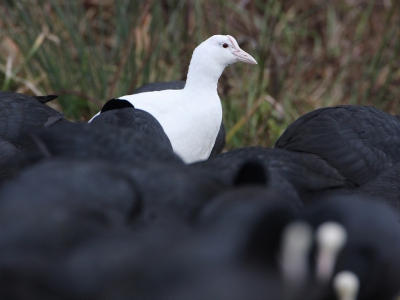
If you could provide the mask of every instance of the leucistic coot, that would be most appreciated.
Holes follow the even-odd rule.
[[[181,90],[167,90],[129,95],[118,98],[127,100],[136,108],[149,112],[159,121],[171,142],[174,151],[187,163],[207,159],[212,151],[222,120],[222,109],[220,99],[217,92],[217,82],[226,66],[239,61],[251,64],[257,64],[256,60],[240,48],[237,42],[231,35],[214,35],[202,43],[194,50],[187,76],[185,88]]]
[[[186,83],[185,81],[171,81],[169,82],[158,82],[148,83],[140,87],[135,89],[131,94],[137,94],[147,92],[166,90],[170,89],[171,90],[180,90],[184,88]],[[225,127],[223,121],[221,123],[220,129],[218,133],[212,150],[209,156],[211,158],[221,154],[225,146]]]

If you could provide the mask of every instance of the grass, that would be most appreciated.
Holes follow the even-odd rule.
[[[231,34],[237,39],[242,48],[257,59],[258,67],[238,63],[226,69],[219,83],[219,92],[223,103],[228,149],[249,145],[271,146],[287,126],[299,116],[318,107],[342,104],[372,105],[394,114],[399,114],[400,76],[400,5],[397,0],[289,0],[285,1],[273,0],[234,1],[168,0],[157,1],[95,0],[73,1],[51,0],[8,0],[0,3],[0,89],[38,95],[55,93],[61,95],[53,107],[66,113],[69,119],[86,121],[97,112],[103,103],[111,98],[131,93],[133,89],[148,82],[184,80],[193,49],[201,42],[213,34]]]

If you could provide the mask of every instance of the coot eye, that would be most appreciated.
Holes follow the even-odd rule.
[[[227,42],[226,44],[225,42],[222,46],[225,48],[229,47],[228,46]]]

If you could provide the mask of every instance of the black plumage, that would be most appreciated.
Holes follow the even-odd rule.
[[[349,181],[356,186],[360,186],[375,178],[380,172],[400,161],[400,121],[395,117],[374,107],[360,106],[341,106],[321,108],[306,114],[299,118],[289,126],[275,144],[275,148],[281,148],[293,151],[313,154],[329,163],[333,167]]]
[[[314,158],[308,155],[293,152],[282,149],[277,149],[257,147],[248,147],[233,150],[222,154],[212,159],[205,161],[192,164],[191,167],[205,169],[213,172],[224,182],[231,185],[234,180],[234,177],[244,162],[256,160],[261,162],[268,173],[268,186],[288,196],[298,193],[300,195],[307,192],[343,186],[344,182],[343,178],[338,172],[323,161]]]
[[[394,208],[400,213],[400,163],[397,163],[390,168],[381,172],[376,178],[368,182],[362,186],[357,189],[357,192],[362,195],[367,195],[376,198],[380,199],[390,205]]]
[[[101,126],[104,124],[122,128],[127,128],[142,132],[151,138],[154,139],[168,147],[172,150],[172,146],[160,123],[150,114],[147,112],[139,109],[135,109],[129,101],[112,99],[107,102],[103,108],[101,113],[89,123],[93,126]]]
[[[221,249],[216,248],[205,239],[194,238],[182,232],[182,228],[166,224],[163,228],[159,227],[155,228],[148,227],[139,232],[117,232],[100,236],[96,239],[90,240],[74,251],[59,265],[57,272],[60,283],[56,287],[60,295],[67,295],[67,298],[82,299],[174,299],[210,299],[223,300],[227,297],[237,300],[245,298],[279,300],[279,279],[256,271],[234,262]]]
[[[204,229],[206,235],[212,238],[217,245],[217,248],[225,249],[224,251],[240,262],[247,263],[260,269],[278,271],[279,262],[278,258],[281,247],[281,234],[286,225],[297,218],[302,213],[302,206],[300,201],[292,198],[288,198],[277,193],[273,190],[265,188],[252,186],[248,186],[229,190],[215,197],[208,202],[201,211],[197,219],[198,227]]]
[[[4,185],[0,192],[0,241],[4,247],[29,250],[36,253],[57,256],[66,251],[78,242],[97,232],[113,227],[124,227],[132,221],[139,215],[141,206],[136,184],[131,178],[128,173],[113,165],[101,162],[99,161],[65,160],[47,160],[32,167],[21,173],[16,179]]]
[[[100,112],[100,114],[104,113],[108,111],[121,109],[126,108],[134,108],[134,106],[128,101],[120,99],[116,99],[115,98],[111,99],[105,103]]]
[[[166,145],[159,142],[149,137],[145,134],[141,132],[134,132],[126,128],[119,128],[107,125],[92,126],[91,124],[60,124],[59,126],[46,129],[36,134],[36,148],[29,151],[21,161],[22,166],[48,157],[60,157],[77,159],[96,160],[101,160],[119,164],[136,165],[151,162],[166,162],[174,164],[183,164],[182,160]]]
[[[159,91],[168,89],[175,90],[179,90],[184,88],[186,83],[185,81],[172,81],[168,82],[160,82],[148,83],[132,91],[132,94],[144,93],[145,92]]]
[[[209,158],[212,158],[217,156],[222,153],[226,143],[225,134],[225,127],[223,122],[222,121],[220,128],[220,129],[217,135],[215,143],[210,154]]]
[[[156,221],[157,218],[161,218],[166,214],[173,214],[177,218],[182,218],[186,224],[191,224],[201,209],[205,205],[214,197],[225,190],[229,189],[229,186],[219,181],[217,177],[204,170],[193,169],[183,165],[168,165],[157,163],[153,163],[145,166],[138,166],[129,171],[138,186],[138,192],[140,193],[143,205],[143,217],[145,222],[150,221]]]
[[[50,101],[57,99],[59,97],[56,95],[47,95],[43,96],[31,96],[36,99],[41,103],[44,104]]]
[[[54,95],[46,96],[39,96],[33,97],[22,94],[10,92],[0,92],[0,165],[5,163],[12,157],[19,153],[21,149],[27,148],[33,143],[31,134],[37,130],[49,127],[56,123],[65,122],[69,122],[64,118],[64,114],[57,111],[43,104],[56,98]]]

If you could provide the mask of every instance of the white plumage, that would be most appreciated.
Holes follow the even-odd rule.
[[[118,98],[129,101],[136,108],[144,110],[153,115],[160,123],[171,142],[174,151],[187,163],[203,160],[208,158],[214,145],[222,119],[222,107],[217,91],[218,80],[226,66],[241,61],[252,64],[257,64],[254,58],[241,49],[234,38],[228,35],[214,35],[202,43],[194,50],[187,76],[185,88],[181,90],[167,90],[129,95]]]

